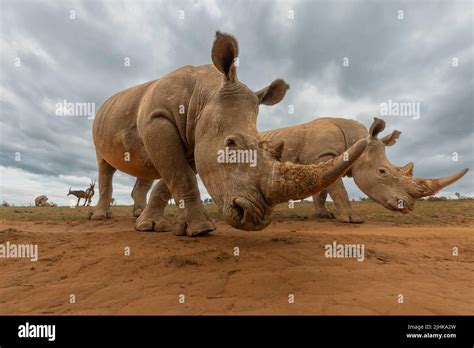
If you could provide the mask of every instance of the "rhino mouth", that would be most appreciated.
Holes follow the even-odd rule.
[[[243,230],[261,230],[268,226],[271,221],[269,209],[266,209],[247,199],[242,197],[237,197],[233,199],[229,211],[228,218],[228,222],[232,227]]]

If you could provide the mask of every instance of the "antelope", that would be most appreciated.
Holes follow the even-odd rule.
[[[70,186],[67,196],[72,195],[77,197],[78,199],[76,206],[77,207],[78,207],[81,199],[84,199],[84,203],[83,206],[87,206],[86,205],[90,206],[92,198],[94,194],[95,181],[91,179],[91,183],[89,188],[88,188],[84,191],[82,190],[72,191]]]
[[[90,206],[92,201],[92,196],[93,198],[95,191],[94,193],[94,189],[96,182],[96,181],[91,179],[91,183],[89,188],[85,191],[87,194],[88,195],[87,200],[87,206]]]

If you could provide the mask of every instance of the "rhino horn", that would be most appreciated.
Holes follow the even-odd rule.
[[[413,162],[409,162],[409,163],[402,167],[398,167],[397,169],[404,175],[413,176],[414,163]]]
[[[439,191],[455,182],[465,175],[469,169],[466,168],[450,176],[441,178],[434,179],[416,178],[410,178],[410,181],[407,186],[407,189],[411,196],[415,198],[419,198],[434,195]]]
[[[266,195],[269,202],[273,205],[291,200],[299,200],[315,194],[321,191],[345,174],[352,165],[366,149],[368,143],[366,139],[361,139],[347,150],[347,153],[327,161],[317,164],[304,165],[287,162],[275,162],[273,166],[272,178]]]

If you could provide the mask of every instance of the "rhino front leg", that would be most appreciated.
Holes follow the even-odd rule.
[[[322,191],[316,195],[313,196],[313,203],[314,205],[316,210],[314,216],[318,218],[333,219],[335,218],[334,214],[328,210],[327,209],[325,204],[326,202],[327,195],[327,191]]]
[[[214,225],[202,205],[196,178],[195,173],[190,163],[192,159],[186,157],[180,135],[174,124],[164,117],[156,117],[143,131],[142,138],[147,151],[151,158],[152,162],[170,191],[178,207],[178,221],[176,229],[176,234],[181,235],[185,234],[192,236],[207,234],[215,229]],[[142,214],[149,210],[147,206]]]
[[[363,223],[364,221],[360,215],[353,211],[348,195],[343,183],[342,179],[340,179],[330,186],[329,186],[327,190],[333,201],[336,208],[336,212],[335,216],[338,221],[346,223]]]
[[[92,220],[98,220],[105,219],[111,217],[110,208],[110,203],[112,196],[112,179],[116,169],[106,162],[101,156],[97,154],[98,167],[99,175],[99,200],[95,208],[91,217]]]
[[[131,195],[134,201],[133,214],[135,217],[139,217],[141,213],[142,213],[146,206],[146,200],[148,192],[153,184],[153,180],[140,179],[138,177],[133,188]]]
[[[153,189],[148,203],[141,214],[137,219],[135,226],[136,230],[141,231],[152,231],[165,232],[173,230],[173,226],[164,216],[164,211],[168,201],[172,196],[163,180],[160,180]]]

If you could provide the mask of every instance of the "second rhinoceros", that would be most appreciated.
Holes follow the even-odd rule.
[[[46,206],[48,199],[49,198],[45,195],[41,195],[35,198],[35,206]]]
[[[417,178],[413,176],[414,163],[409,163],[402,167],[397,167],[390,163],[385,154],[385,147],[394,145],[402,132],[396,130],[380,139],[377,136],[385,129],[385,122],[381,119],[375,118],[369,130],[362,124],[351,119],[324,117],[301,125],[273,130],[261,133],[262,137],[267,140],[282,139],[286,143],[281,159],[301,164],[318,163],[342,154],[353,144],[359,140],[365,138],[369,139],[369,145],[364,153],[346,174],[352,177],[357,185],[367,196],[389,209],[398,212],[407,213],[413,210],[415,202],[418,198],[432,195],[461,178],[469,170],[466,168],[451,176],[437,179],[431,179]],[[364,219],[352,210],[350,201],[342,179],[338,179],[335,183],[313,197],[317,217],[324,218],[336,218],[342,222],[362,223]],[[335,215],[326,209],[325,203],[328,193],[331,197],[337,210]]]

